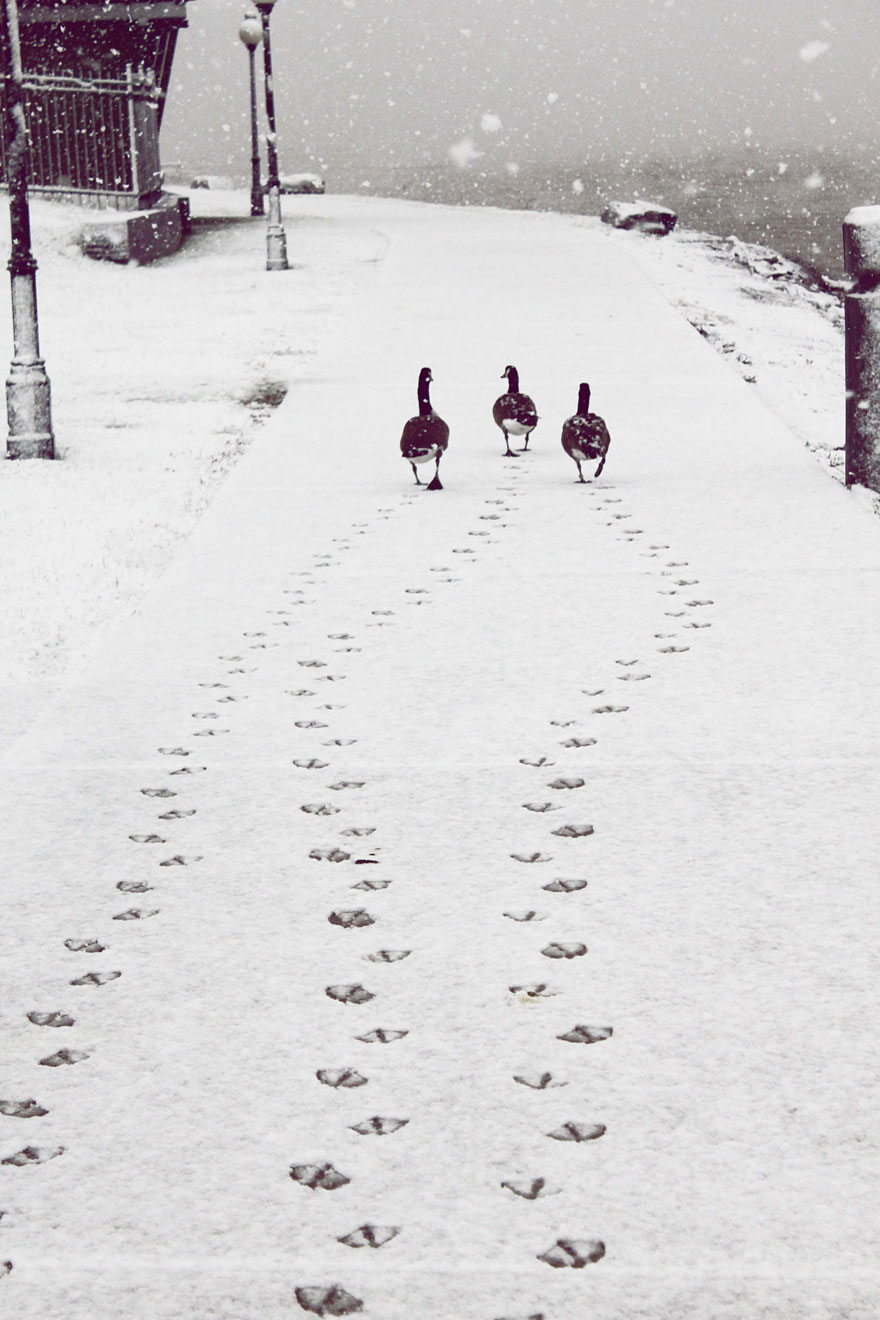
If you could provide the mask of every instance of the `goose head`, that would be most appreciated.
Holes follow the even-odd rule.
[[[512,373],[517,375],[517,369],[511,365],[507,365],[501,374],[501,378],[508,378]]]

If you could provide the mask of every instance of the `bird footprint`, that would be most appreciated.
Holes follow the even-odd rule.
[[[605,1254],[605,1244],[598,1240],[577,1240],[565,1238],[558,1240],[552,1247],[536,1258],[556,1268],[569,1267],[579,1269],[600,1260]]]
[[[555,1194],[556,1189],[551,1189],[546,1180],[542,1176],[531,1180],[517,1181],[504,1181],[500,1184],[502,1188],[509,1190],[519,1197],[528,1200],[535,1200],[548,1195]]]
[[[340,1243],[355,1248],[363,1247],[380,1248],[400,1233],[401,1228],[393,1226],[383,1226],[364,1224],[352,1232],[337,1238]]]

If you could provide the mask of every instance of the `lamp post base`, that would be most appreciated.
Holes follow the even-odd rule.
[[[267,249],[267,270],[285,270],[289,269],[287,254],[286,236],[281,219],[280,192],[277,186],[270,186],[268,196]]]
[[[12,459],[54,459],[55,455],[51,418],[50,384],[42,359],[24,363],[13,360],[6,384],[7,415],[9,430],[7,441],[7,458]]]
[[[266,270],[289,270],[286,246],[286,237],[284,229],[279,227],[275,229],[270,229],[267,233],[267,257]]]

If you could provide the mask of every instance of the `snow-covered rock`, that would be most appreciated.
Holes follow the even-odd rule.
[[[674,228],[678,217],[673,210],[656,203],[611,201],[606,207],[600,217],[603,223],[622,229],[637,229],[643,232],[666,235]]]
[[[289,174],[281,174],[280,179],[281,192],[287,194],[323,194],[326,189],[325,180],[319,174],[307,172]]]
[[[200,175],[194,177],[190,185],[192,189],[203,189],[217,191],[232,191],[234,187],[233,180],[228,176]]]

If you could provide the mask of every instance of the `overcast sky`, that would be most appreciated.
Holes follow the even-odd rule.
[[[541,160],[576,162],[605,154],[674,155],[747,144],[854,149],[859,142],[880,155],[880,5],[877,0],[489,0],[278,0],[271,21],[282,171],[322,167],[332,179],[372,165],[442,161],[453,147],[462,163],[481,151],[484,166]],[[193,168],[246,176],[250,164],[247,57],[237,35],[244,0],[191,0],[187,7],[191,27],[181,34],[163,130],[163,158]]]

